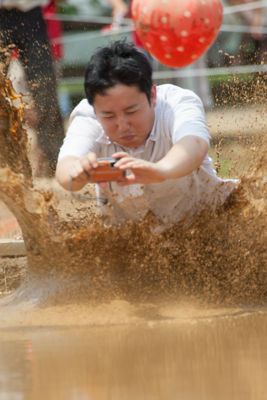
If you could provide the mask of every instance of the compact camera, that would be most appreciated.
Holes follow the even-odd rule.
[[[88,173],[89,181],[95,183],[113,181],[122,181],[124,180],[126,175],[126,171],[123,171],[113,166],[117,163],[116,162],[120,160],[120,158],[114,159],[116,158],[99,158],[98,160],[97,158],[98,166],[98,167]]]

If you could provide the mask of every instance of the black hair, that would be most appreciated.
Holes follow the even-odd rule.
[[[150,104],[150,96],[153,83],[152,80],[152,68],[146,56],[135,48],[134,44],[130,43],[125,38],[109,44],[109,46],[101,48],[95,52],[87,65],[85,72],[85,81],[84,85],[85,89],[85,93],[89,103],[93,105],[95,96],[96,94],[105,95],[105,90],[114,86],[119,83],[130,86],[136,85],[138,87],[139,91],[145,93]]]

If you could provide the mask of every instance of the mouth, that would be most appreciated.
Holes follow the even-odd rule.
[[[135,135],[133,135],[129,134],[129,135],[124,136],[119,139],[126,142],[129,142],[133,140],[134,138],[135,140]]]

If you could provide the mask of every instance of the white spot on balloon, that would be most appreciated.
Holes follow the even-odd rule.
[[[200,39],[199,37],[199,42],[202,43],[203,43],[207,40],[206,39],[205,37],[201,37]]]
[[[145,43],[148,48],[151,48],[152,47],[150,43],[147,42]]]
[[[148,9],[145,7],[143,10],[144,13],[147,13]]]
[[[185,37],[188,36],[188,35],[187,31],[181,31],[181,36]]]
[[[173,57],[169,54],[165,54],[165,58],[168,58],[169,59]]]
[[[206,1],[204,0],[203,0],[200,2],[204,5],[206,5]]]
[[[207,24],[210,22],[209,18],[207,18],[203,21]]]
[[[185,11],[184,14],[184,16],[188,18],[191,17],[191,12],[187,11]]]
[[[166,23],[168,19],[166,18],[168,17],[163,16],[161,19],[162,24],[163,23]]]
[[[162,0],[162,3],[165,4],[169,1],[167,0]]]
[[[193,55],[192,54],[191,59],[196,59],[197,57],[197,55]]]
[[[135,15],[137,14],[135,10],[133,11],[132,12],[133,16],[137,16]]]
[[[178,48],[177,46],[177,50],[180,52],[183,52],[184,51],[184,47],[183,46],[179,46]]]
[[[165,36],[160,36],[160,40],[163,41],[167,41],[167,37]]]

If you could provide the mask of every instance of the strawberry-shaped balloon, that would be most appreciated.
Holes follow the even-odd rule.
[[[151,55],[161,63],[167,66],[176,68],[180,67],[184,67],[195,61],[206,52],[216,37],[222,22],[223,16],[223,7],[220,0],[133,0],[132,5],[132,16],[134,21],[137,34],[144,46]]]

